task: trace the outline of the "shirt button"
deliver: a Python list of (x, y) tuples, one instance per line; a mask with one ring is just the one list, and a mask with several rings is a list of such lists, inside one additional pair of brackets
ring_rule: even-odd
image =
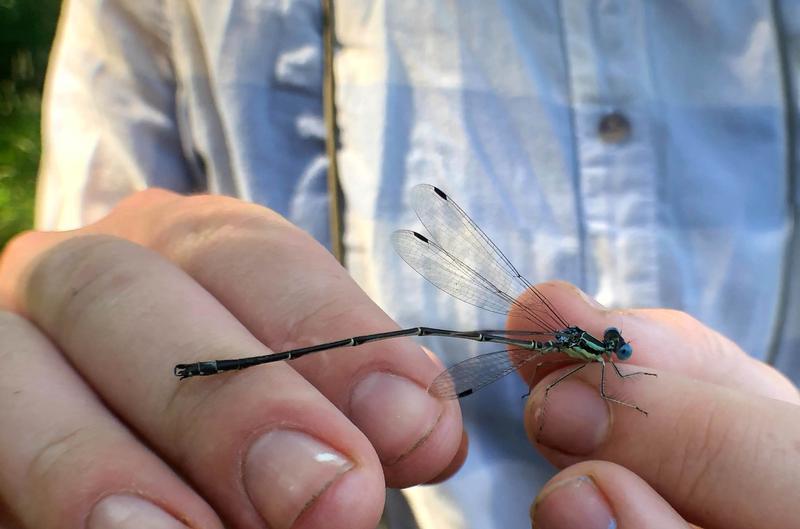
[(631, 123), (625, 115), (617, 111), (614, 111), (603, 116), (598, 123), (598, 133), (600, 137), (605, 143), (612, 144), (621, 143), (629, 137), (631, 132)]

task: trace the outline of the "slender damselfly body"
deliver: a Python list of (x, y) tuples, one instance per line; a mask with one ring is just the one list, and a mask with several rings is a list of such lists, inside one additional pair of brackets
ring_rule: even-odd
[[(441, 399), (463, 398), (526, 365), (532, 364), (537, 368), (546, 363), (542, 358), (559, 352), (580, 363), (546, 386), (544, 398), (562, 381), (593, 363), (601, 364), (599, 389), (602, 399), (647, 413), (636, 405), (614, 398), (606, 393), (606, 367), (609, 363), (620, 378), (641, 374), (655, 375), (643, 372), (623, 374), (613, 359), (625, 360), (631, 357), (633, 349), (616, 328), (608, 328), (600, 339), (566, 321), (540, 290), (523, 277), (494, 243), (447, 194), (432, 185), (415, 186), (411, 194), (412, 206), (430, 236), (407, 230), (396, 231), (391, 240), (400, 257), (433, 285), (457, 299), (495, 313), (518, 316), (527, 320), (535, 330), (491, 330), (459, 331), (426, 327), (417, 327), (348, 338), (336, 341), (277, 353), (245, 358), (213, 360), (175, 366), (174, 374), (181, 378), (210, 375), (278, 361), (290, 360), (321, 351), (407, 336), (436, 336), (502, 344), (503, 349), (469, 358), (448, 368), (435, 378), (428, 389), (430, 394)], [(519, 297), (527, 291), (525, 303)]]

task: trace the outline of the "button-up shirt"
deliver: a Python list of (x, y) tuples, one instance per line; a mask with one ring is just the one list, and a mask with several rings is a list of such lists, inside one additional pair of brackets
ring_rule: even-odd
[[(435, 184), (452, 195), (530, 280), (570, 280), (610, 307), (668, 306), (684, 310), (735, 340), (749, 354), (776, 364), (797, 381), (800, 375), (800, 247), (794, 224), (798, 199), (798, 88), (800, 84), (800, 3), (790, 0), (684, 0), (402, 1), (336, 0), (334, 66), (347, 265), (354, 278), (399, 324), (470, 328), (500, 328), (502, 319), (451, 299), (408, 270), (391, 250), (390, 233), (397, 228), (418, 227), (408, 203), (409, 190), (421, 181)], [(319, 0), (71, 0), (66, 2), (48, 81), (43, 159), (37, 221), (42, 228), (73, 228), (101, 217), (123, 196), (149, 186), (232, 195), (273, 208), (326, 243), (329, 239), (322, 91), (322, 15)], [(530, 500), (553, 471), (528, 445), (521, 425), (523, 382), (511, 377), (463, 402), (471, 453), (463, 469), (448, 482), (406, 492), (421, 528), (498, 528), (526, 526)], [(478, 345), (431, 342), (448, 364), (478, 352)]]

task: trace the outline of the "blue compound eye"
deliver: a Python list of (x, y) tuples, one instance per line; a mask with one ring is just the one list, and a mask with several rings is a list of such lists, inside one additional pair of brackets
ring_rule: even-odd
[(618, 348), (616, 352), (617, 358), (621, 360), (626, 360), (631, 357), (633, 351), (631, 345), (627, 343)]

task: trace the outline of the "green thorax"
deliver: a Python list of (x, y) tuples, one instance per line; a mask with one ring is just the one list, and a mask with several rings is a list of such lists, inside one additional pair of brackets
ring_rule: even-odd
[(574, 345), (563, 349), (564, 353), (573, 358), (581, 360), (592, 361), (596, 360), (604, 354), (607, 354), (607, 349), (605, 344), (593, 336), (585, 332), (581, 332)]

